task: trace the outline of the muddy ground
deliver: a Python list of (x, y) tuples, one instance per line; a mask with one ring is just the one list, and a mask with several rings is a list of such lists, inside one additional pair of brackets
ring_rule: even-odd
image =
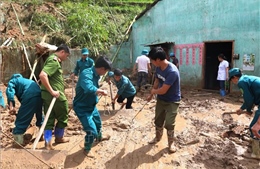
[[(137, 94), (133, 106), (134, 110), (119, 110), (120, 105), (116, 104), (116, 111), (111, 111), (110, 96), (101, 97), (98, 106), (103, 122), (103, 133), (111, 134), (111, 139), (95, 145), (92, 150), (95, 155), (94, 159), (89, 158), (84, 155), (82, 151), (84, 144), (84, 133), (81, 125), (73, 110), (70, 111), (68, 127), (66, 129), (66, 136), (70, 138), (70, 142), (64, 144), (54, 145), (55, 150), (48, 152), (43, 151), (44, 145), (43, 140), (37, 145), (37, 151), (30, 150), (32, 142), (25, 147), (29, 152), (23, 149), (16, 149), (12, 148), (12, 140), (1, 134), (1, 168), (50, 168), (50, 166), (57, 168), (120, 169), (158, 169), (237, 169), (260, 169), (259, 162), (260, 161), (246, 158), (250, 150), (248, 139), (249, 134), (247, 128), (252, 117), (245, 115), (239, 115), (233, 114), (223, 117), (222, 113), (234, 111), (240, 107), (242, 100), (240, 94), (229, 94), (224, 101), (219, 101), (219, 95), (217, 91), (210, 91), (182, 88), (183, 97), (180, 106), (179, 113), (176, 120), (176, 143), (178, 147), (178, 151), (173, 154), (168, 154), (166, 131), (164, 131), (163, 139), (155, 145), (150, 145), (146, 142), (154, 138), (154, 126), (153, 122), (155, 105), (156, 101), (146, 102), (145, 98), (149, 94), (149, 90), (143, 90)], [(12, 138), (11, 132), (14, 125), (15, 116), (8, 115), (7, 111), (1, 111), (1, 120), (3, 127), (3, 132)], [(71, 101), (72, 88), (69, 85), (66, 90), (67, 98)], [(102, 88), (110, 90), (108, 84), (104, 83)], [(116, 94), (116, 87), (113, 85), (113, 94)], [(1, 89), (5, 94), (5, 87), (1, 85)], [(34, 156), (29, 153), (30, 151)]]

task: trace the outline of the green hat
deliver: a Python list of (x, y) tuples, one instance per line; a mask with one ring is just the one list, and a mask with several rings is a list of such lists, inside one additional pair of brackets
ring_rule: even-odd
[(82, 55), (88, 55), (89, 53), (88, 49), (87, 48), (83, 48), (82, 51)]
[(237, 75), (241, 74), (241, 72), (239, 68), (233, 68), (229, 70), (229, 79), (230, 81), (232, 77)]
[(149, 51), (148, 53), (148, 50), (143, 50), (141, 54), (144, 55), (148, 55)]

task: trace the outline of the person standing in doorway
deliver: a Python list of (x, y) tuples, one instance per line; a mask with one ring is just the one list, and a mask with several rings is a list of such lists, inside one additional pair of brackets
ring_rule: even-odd
[(218, 59), (220, 63), (218, 68), (218, 72), (217, 79), (219, 81), (220, 89), (220, 93), (221, 99), (219, 100), (224, 101), (224, 98), (226, 94), (225, 83), (229, 78), (228, 69), (229, 71), (229, 64), (224, 55), (223, 54), (219, 54), (218, 57)]
[(133, 68), (133, 74), (136, 74), (136, 69), (138, 69), (137, 87), (137, 91), (139, 91), (141, 87), (141, 86), (145, 86), (147, 82), (148, 74), (149, 73), (151, 72), (150, 60), (147, 56), (148, 54), (148, 50), (143, 50), (141, 54), (142, 55), (137, 57), (136, 62)]
[[(53, 149), (51, 141), (52, 139), (52, 131), (54, 127), (55, 143), (64, 143), (69, 142), (69, 138), (64, 138), (64, 130), (67, 125), (68, 119), (68, 103), (67, 99), (65, 95), (65, 86), (62, 71), (61, 62), (66, 60), (70, 53), (70, 49), (65, 45), (60, 45), (55, 52), (48, 57), (45, 62), (42, 70), (39, 75), (41, 82), (41, 88), (42, 92), (41, 93), (43, 101), (44, 107), (44, 113), (46, 114), (49, 107), (54, 96), (57, 99), (53, 107), (46, 125), (44, 132), (45, 148), (49, 150)], [(56, 125), (54, 124), (57, 120)]]
[(152, 64), (156, 67), (156, 78), (152, 89), (151, 94), (147, 99), (149, 102), (153, 97), (153, 95), (157, 95), (157, 99), (155, 111), (155, 130), (156, 130), (155, 134), (155, 138), (148, 143), (154, 144), (160, 141), (162, 137), (163, 133), (163, 128), (167, 129), (168, 145), (169, 153), (173, 153), (177, 150), (174, 143), (174, 137), (175, 121), (177, 114), (181, 98), (180, 85), (180, 79), (179, 72), (176, 66), (174, 66), (172, 62), (167, 61), (165, 51), (160, 47), (155, 47), (149, 52), (148, 56), (151, 60)]

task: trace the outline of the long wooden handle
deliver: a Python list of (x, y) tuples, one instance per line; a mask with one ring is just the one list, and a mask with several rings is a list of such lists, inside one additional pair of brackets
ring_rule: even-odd
[[(237, 114), (237, 112), (224, 112), (223, 115), (226, 114)], [(247, 111), (244, 111), (239, 114), (248, 114)]]
[(237, 114), (237, 113), (232, 111), (230, 112), (225, 112), (222, 114)]
[(72, 79), (72, 102), (74, 98), (74, 76)]
[(34, 63), (31, 73), (31, 74), (29, 79), (33, 80), (32, 79), (34, 75), (35, 70), (38, 62), (38, 60), (35, 60)]
[[(25, 56), (26, 56), (26, 59), (28, 63), (28, 65), (32, 73), (33, 70), (30, 63), (26, 49), (24, 44), (22, 43), (23, 48)], [(37, 79), (35, 75), (33, 73), (33, 76), (35, 80), (36, 83), (37, 81)]]
[(46, 115), (44, 119), (44, 121), (36, 138), (34, 142), (32, 150), (33, 149), (34, 151), (38, 143), (41, 136), (42, 135), (47, 122), (53, 107), (56, 101), (56, 97), (53, 97), (53, 98), (49, 107), (47, 111)]
[[(113, 99), (112, 86), (111, 81), (110, 83), (110, 90), (111, 102)], [(112, 109), (115, 110), (115, 105), (116, 104), (112, 103)]]

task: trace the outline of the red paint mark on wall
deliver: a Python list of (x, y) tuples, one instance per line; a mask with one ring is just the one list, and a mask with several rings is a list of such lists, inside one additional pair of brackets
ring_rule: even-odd
[(186, 48), (186, 65), (189, 65), (189, 48)]
[(199, 50), (199, 65), (202, 65), (202, 47), (200, 47)]
[(178, 50), (176, 49), (180, 49), (180, 55), (179, 59), (180, 61), (180, 65), (182, 65), (182, 49), (185, 48), (186, 48), (186, 65), (189, 65), (189, 49), (192, 49), (192, 64), (195, 65), (196, 63), (196, 52), (195, 52), (198, 47), (199, 51), (199, 62), (198, 60), (199, 65), (202, 65), (202, 52), (204, 47), (204, 43), (197, 43), (193, 44), (185, 44), (175, 45), (174, 47), (175, 55), (177, 55), (176, 51)]
[(183, 53), (182, 48), (180, 48), (180, 57), (179, 62), (181, 66), (182, 64), (182, 59), (183, 61), (182, 53), (182, 51)]
[(176, 54), (177, 56), (177, 48), (173, 48), (174, 53), (177, 58)]
[(192, 48), (192, 65), (195, 65), (196, 63), (196, 48)]

